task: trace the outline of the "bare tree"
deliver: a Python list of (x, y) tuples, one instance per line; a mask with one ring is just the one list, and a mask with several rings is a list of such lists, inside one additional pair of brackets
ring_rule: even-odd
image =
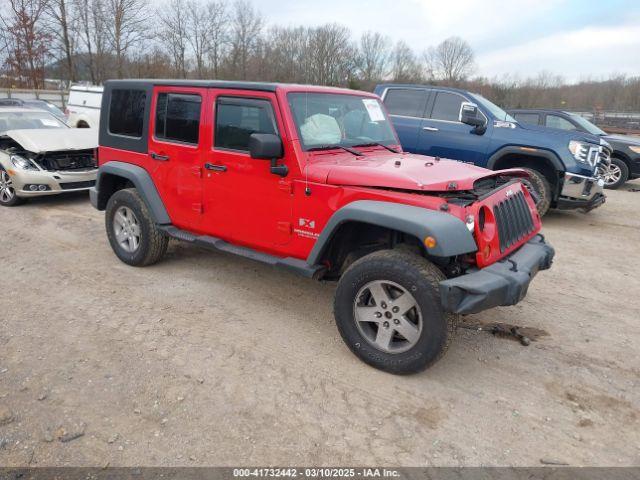
[(44, 87), (44, 70), (45, 64), (49, 58), (51, 40), (51, 36), (45, 25), (44, 18), (47, 7), (47, 0), (8, 0), (8, 9), (4, 9), (0, 17), (1, 26), (4, 31), (5, 51), (5, 66), (21, 84), (26, 84), (29, 88), (40, 89)]
[(392, 77), (395, 82), (416, 82), (421, 80), (422, 76), (422, 70), (416, 59), (416, 55), (406, 42), (398, 40), (392, 54)]
[(430, 48), (426, 55), (427, 64), (437, 77), (449, 83), (455, 84), (467, 78), (472, 72), (474, 68), (474, 54), (472, 49), (466, 41), (459, 37), (454, 36), (445, 40), (435, 47)]
[(116, 72), (117, 78), (123, 78), (125, 64), (127, 59), (127, 54), (135, 47), (141, 45), (142, 41), (149, 38), (149, 15), (146, 0), (104, 0), (102, 12), (107, 40), (115, 55), (116, 63)]
[(227, 14), (225, 4), (222, 0), (211, 0), (205, 3), (199, 0), (190, 0), (187, 5), (187, 21), (189, 34), (187, 39), (194, 57), (196, 68), (196, 74), (197, 78), (203, 78), (205, 74), (207, 56), (211, 59), (214, 76), (218, 77), (221, 57), (222, 47), (227, 41)]
[(267, 71), (266, 76), (268, 80), (287, 82), (303, 83), (308, 81), (311, 56), (309, 52), (309, 30), (305, 27), (272, 27), (269, 32), (265, 42), (266, 48), (265, 55), (268, 59)]
[(90, 79), (93, 84), (98, 84), (103, 81), (106, 70), (107, 55), (105, 51), (107, 42), (102, 0), (76, 0), (76, 9), (78, 16), (80, 40), (85, 50), (84, 54), (89, 72)]
[(231, 21), (231, 56), (230, 60), (234, 75), (241, 79), (247, 79), (249, 59), (252, 53), (256, 51), (259, 43), (264, 24), (262, 16), (253, 6), (248, 0), (237, 0), (235, 4)]
[(309, 82), (321, 85), (346, 85), (354, 70), (355, 47), (353, 46), (348, 28), (337, 24), (328, 24), (310, 30), (309, 49)]
[(169, 0), (166, 4), (159, 8), (158, 13), (158, 17), (160, 21), (161, 29), (159, 38), (161, 43), (165, 45), (171, 54), (174, 68), (178, 76), (185, 79), (187, 75), (187, 62), (186, 57), (189, 40), (193, 35), (189, 23), (190, 17), (187, 9), (189, 6), (185, 0)]
[(51, 35), (55, 39), (57, 46), (57, 50), (61, 52), (66, 72), (66, 80), (70, 83), (76, 81), (75, 55), (76, 43), (78, 31), (78, 21), (74, 3), (70, 0), (49, 0), (47, 10)]
[(370, 85), (376, 81), (383, 79), (387, 75), (391, 56), (391, 43), (388, 37), (386, 37), (377, 32), (369, 32), (363, 34), (360, 39), (358, 62), (359, 72), (363, 81)]

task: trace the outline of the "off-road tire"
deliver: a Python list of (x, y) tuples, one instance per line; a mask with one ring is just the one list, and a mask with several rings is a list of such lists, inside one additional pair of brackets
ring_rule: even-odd
[[(135, 188), (119, 190), (111, 196), (106, 206), (105, 219), (105, 225), (109, 241), (114, 252), (121, 261), (132, 266), (147, 266), (158, 262), (164, 255), (167, 249), (169, 238), (159, 230), (152, 218), (146, 205)], [(138, 248), (133, 252), (128, 252), (122, 248), (116, 239), (113, 223), (115, 213), (123, 206), (132, 210), (139, 222), (141, 234)]]
[(526, 168), (521, 168), (529, 173), (529, 181), (538, 195), (538, 201), (536, 205), (538, 212), (541, 217), (545, 215), (548, 211), (550, 209), (552, 196), (552, 189), (550, 184), (546, 177), (540, 172), (534, 169)]
[(610, 158), (611, 164), (615, 165), (619, 168), (621, 172), (621, 176), (615, 183), (609, 184), (605, 183), (604, 188), (614, 190), (618, 188), (628, 181), (629, 177), (629, 168), (626, 163), (622, 160), (614, 157)]
[[(343, 274), (338, 284), (334, 301), (334, 315), (338, 329), (344, 341), (354, 354), (366, 363), (378, 369), (395, 374), (409, 374), (421, 371), (432, 365), (443, 356), (451, 343), (460, 316), (444, 311), (441, 305), (439, 283), (446, 278), (439, 269), (419, 255), (405, 251), (395, 250), (381, 250), (365, 256), (354, 262)], [(422, 330), (417, 341), (409, 350), (399, 353), (388, 353), (376, 348), (363, 336), (356, 323), (354, 303), (361, 288), (375, 280), (391, 281), (401, 286), (412, 294), (422, 312)]]
[[(11, 207), (20, 205), (24, 203), (25, 203), (25, 199), (18, 197), (15, 193), (15, 188), (14, 190), (14, 194), (12, 198), (8, 201), (4, 201), (0, 198), (0, 206)], [(0, 167), (0, 171), (6, 173), (6, 171), (1, 165)]]

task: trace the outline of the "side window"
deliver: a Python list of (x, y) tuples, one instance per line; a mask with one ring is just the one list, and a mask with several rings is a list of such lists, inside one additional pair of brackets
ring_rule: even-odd
[(142, 90), (122, 89), (114, 89), (111, 94), (108, 128), (111, 134), (120, 135), (138, 138), (142, 137), (143, 129), (143, 123), (145, 112), (146, 92)]
[(463, 97), (457, 94), (445, 92), (438, 92), (433, 107), (431, 117), (432, 119), (449, 121), (458, 122), (460, 112), (461, 104), (466, 101)]
[(384, 102), (387, 109), (391, 115), (407, 116), (420, 118), (424, 116), (424, 112), (428, 93), (424, 90), (414, 89), (398, 89), (394, 88), (388, 90), (385, 95)]
[(547, 115), (545, 124), (547, 127), (566, 130), (575, 130), (576, 128), (572, 123), (565, 119), (556, 115)]
[(519, 123), (537, 125), (539, 124), (539, 116), (538, 114), (530, 113), (515, 113), (514, 117)]
[(216, 108), (215, 133), (215, 147), (243, 151), (248, 151), (249, 138), (252, 133), (277, 133), (274, 113), (270, 102), (266, 100), (233, 98), (229, 97), (222, 97), (217, 100)]
[(160, 93), (157, 98), (155, 122), (155, 138), (198, 145), (201, 107), (201, 99), (200, 95), (186, 94)]

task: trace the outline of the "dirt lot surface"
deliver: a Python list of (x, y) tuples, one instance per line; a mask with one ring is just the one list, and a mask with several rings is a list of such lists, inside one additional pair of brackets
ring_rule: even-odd
[(545, 219), (544, 233), (557, 250), (555, 267), (538, 275), (522, 304), (467, 317), (467, 322), (507, 322), (548, 332), (529, 346), (484, 332), (461, 329), (447, 355), (434, 367), (418, 376), (398, 377), (376, 371), (360, 362), (342, 343), (331, 316), (334, 285), (317, 283), (243, 259), (173, 242), (165, 262), (141, 270), (120, 264), (107, 243), (102, 214), (91, 208), (85, 195), (34, 201), (15, 209), (0, 208), (1, 239), (0, 260), (0, 466), (83, 465), (87, 466), (182, 465), (539, 465), (545, 461), (582, 465), (640, 465), (640, 192), (627, 191), (640, 185), (634, 181), (621, 191), (610, 192), (607, 205), (589, 214), (553, 212)]

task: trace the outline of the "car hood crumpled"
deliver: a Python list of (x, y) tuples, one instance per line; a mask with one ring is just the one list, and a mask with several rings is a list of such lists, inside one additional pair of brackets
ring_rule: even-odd
[(474, 183), (479, 179), (499, 176), (528, 177), (527, 172), (517, 169), (494, 171), (457, 161), (403, 153), (396, 155), (387, 154), (349, 158), (344, 155), (338, 155), (332, 158), (325, 158), (319, 161), (310, 162), (307, 168), (309, 179), (335, 185), (363, 186), (425, 191), (435, 191), (468, 190), (473, 189)]
[(27, 151), (35, 153), (43, 153), (55, 151), (76, 150), (81, 150), (97, 148), (98, 144), (98, 129), (73, 129), (23, 129), (6, 131), (4, 135), (11, 138)]

